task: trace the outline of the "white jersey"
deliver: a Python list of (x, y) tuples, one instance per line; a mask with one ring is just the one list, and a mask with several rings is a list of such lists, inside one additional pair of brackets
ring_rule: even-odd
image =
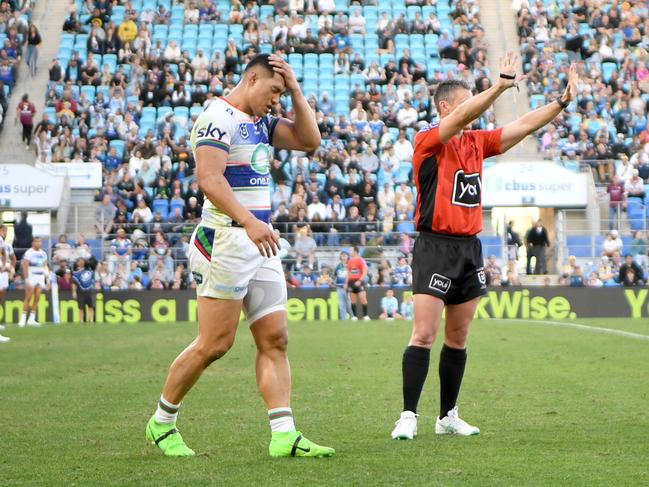
[(10, 269), (11, 265), (11, 257), (15, 254), (12, 245), (7, 242), (0, 236), (0, 249), (4, 249), (4, 258), (6, 259), (4, 268), (2, 265), (2, 258), (0, 255), (0, 272), (6, 272)]
[(45, 275), (48, 258), (47, 253), (43, 249), (37, 250), (30, 248), (25, 253), (23, 257), (29, 264), (29, 276), (38, 275)]
[[(269, 185), (271, 180), (269, 171), (273, 153), (271, 145), (273, 132), (279, 119), (269, 115), (255, 118), (239, 110), (223, 98), (217, 98), (200, 114), (193, 127), (190, 140), (194, 155), (197, 148), (204, 146), (220, 149), (227, 153), (225, 177), (233, 190), (237, 201), (253, 213), (259, 220), (268, 223), (270, 219), (271, 202)], [(213, 228), (232, 225), (232, 219), (214, 205), (206, 198), (202, 214), (202, 225)]]

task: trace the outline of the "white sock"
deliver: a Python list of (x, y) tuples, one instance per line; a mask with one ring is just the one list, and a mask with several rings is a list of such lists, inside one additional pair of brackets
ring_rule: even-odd
[(30, 321), (31, 320), (35, 320), (35, 312), (31, 312), (29, 316)]
[(268, 411), (268, 415), (272, 433), (279, 432), (288, 432), (295, 431), (295, 427), (291, 408), (285, 407), (280, 408), (275, 408)]
[(26, 323), (28, 318), (28, 313), (24, 312), (23, 313), (21, 323)]
[(158, 423), (175, 423), (177, 420), (180, 404), (173, 404), (166, 400), (161, 396), (159, 401), (155, 415), (155, 421)]

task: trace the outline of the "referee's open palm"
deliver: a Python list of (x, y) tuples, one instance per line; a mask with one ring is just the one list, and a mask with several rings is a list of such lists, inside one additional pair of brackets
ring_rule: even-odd
[(515, 86), (519, 82), (525, 79), (525, 75), (516, 76), (518, 66), (519, 56), (512, 51), (508, 51), (500, 60), (499, 65), (500, 74), (502, 74), (513, 78), (509, 79), (500, 78), (498, 81), (508, 88)]

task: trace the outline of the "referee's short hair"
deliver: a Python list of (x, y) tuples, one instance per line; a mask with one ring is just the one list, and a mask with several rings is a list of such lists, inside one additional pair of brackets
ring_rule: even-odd
[(454, 92), (459, 89), (464, 89), (472, 91), (471, 87), (466, 81), (462, 80), (445, 80), (438, 84), (434, 96), (434, 102), (437, 110), (439, 111), (440, 103), (441, 101), (445, 101), (449, 102), (452, 97)]

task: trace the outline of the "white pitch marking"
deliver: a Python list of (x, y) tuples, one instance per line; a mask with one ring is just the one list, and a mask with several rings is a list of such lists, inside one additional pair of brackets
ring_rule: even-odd
[(615, 329), (599, 327), (575, 323), (553, 321), (539, 320), (511, 319), (490, 319), (493, 321), (511, 321), (532, 324), (565, 327), (598, 333), (617, 335), (640, 340), (649, 340), (649, 335), (646, 335)]

